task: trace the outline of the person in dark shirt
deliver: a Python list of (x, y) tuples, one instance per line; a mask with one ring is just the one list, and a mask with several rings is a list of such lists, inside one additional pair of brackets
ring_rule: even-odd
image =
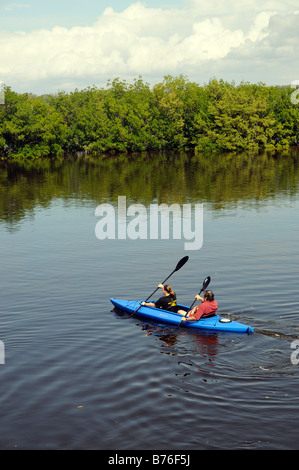
[(177, 308), (177, 304), (176, 295), (171, 286), (167, 285), (160, 284), (157, 286), (163, 290), (163, 296), (159, 298), (156, 302), (142, 302), (142, 305), (150, 306), (155, 308), (159, 308), (176, 312)]

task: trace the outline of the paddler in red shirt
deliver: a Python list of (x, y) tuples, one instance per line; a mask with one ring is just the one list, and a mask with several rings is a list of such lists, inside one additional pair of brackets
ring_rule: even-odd
[(197, 321), (202, 318), (210, 317), (215, 315), (218, 307), (217, 303), (214, 299), (214, 293), (210, 290), (204, 291), (204, 297), (202, 298), (198, 294), (195, 296), (196, 300), (201, 300), (202, 302), (201, 304), (196, 306), (189, 312), (187, 316), (185, 311), (181, 310), (177, 312), (183, 315), (182, 321)]

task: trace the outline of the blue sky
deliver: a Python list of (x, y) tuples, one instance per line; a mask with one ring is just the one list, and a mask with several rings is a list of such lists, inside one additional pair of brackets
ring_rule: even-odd
[(40, 0), (0, 0), (0, 80), (17, 92), (54, 93), (60, 90), (71, 91), (76, 88), (83, 89), (89, 86), (105, 86), (108, 80), (118, 77), (131, 82), (139, 76), (151, 84), (161, 81), (166, 74), (176, 76), (181, 74), (198, 83), (204, 84), (214, 77), (236, 82), (245, 81), (270, 84), (288, 84), (299, 78), (298, 42), (299, 36), (299, 0), (197, 0), (149, 0), (145, 2), (132, 0), (54, 0), (47, 2)]

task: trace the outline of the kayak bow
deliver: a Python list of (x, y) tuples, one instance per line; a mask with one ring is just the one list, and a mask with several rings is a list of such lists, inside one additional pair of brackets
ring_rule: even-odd
[[(174, 312), (147, 306), (142, 306), (140, 301), (121, 300), (115, 298), (111, 298), (110, 301), (117, 309), (125, 312), (131, 314), (137, 310), (136, 315), (137, 316), (155, 321), (170, 324), (176, 326), (180, 326), (182, 315)], [(220, 316), (218, 314), (211, 317), (201, 319), (196, 322), (190, 322), (188, 321), (182, 322), (182, 327), (186, 327), (193, 330), (220, 331), (224, 332), (243, 333), (254, 333), (254, 328)], [(178, 308), (188, 311), (190, 307), (179, 305)]]

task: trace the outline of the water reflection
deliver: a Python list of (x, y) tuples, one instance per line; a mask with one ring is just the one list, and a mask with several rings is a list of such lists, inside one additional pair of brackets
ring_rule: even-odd
[[(132, 435), (136, 448), (176, 448), (178, 441), (186, 448), (239, 448), (250, 442), (263, 442), (274, 448), (298, 447), (298, 389), (299, 367), (291, 363), (291, 334), (298, 332), (298, 159), (295, 153), (284, 154), (241, 155), (199, 157), (183, 154), (141, 155), (107, 160), (83, 159), (2, 166), (0, 170), (0, 228), (2, 244), (2, 306), (1, 339), (5, 343), (7, 366), (1, 369), (5, 392), (2, 397), (2, 424), (5, 429), (1, 439), (1, 448), (31, 448), (132, 449)], [(134, 242), (100, 245), (94, 235), (94, 210), (101, 201), (116, 201), (121, 193), (136, 202), (207, 202), (204, 247), (194, 254), (193, 262), (175, 278), (174, 285), (180, 300), (187, 305), (194, 299), (195, 287), (209, 273), (212, 277), (221, 315), (227, 312), (262, 331), (271, 330), (272, 334), (237, 335), (200, 333), (157, 325), (124, 315), (119, 317), (112, 314), (109, 299), (117, 293), (120, 298), (131, 298), (136, 291), (147, 292), (155, 287), (157, 273), (175, 265), (177, 243), (138, 244)], [(265, 209), (243, 211), (247, 206)], [(23, 229), (13, 235), (3, 231)]]
[[(155, 336), (161, 343), (161, 353), (175, 355), (182, 352), (181, 346), (186, 349), (186, 354), (192, 352), (190, 353), (198, 352), (202, 355), (215, 356), (218, 354), (218, 349), (219, 341), (217, 332), (199, 331), (191, 331), (187, 330), (183, 327), (179, 328), (153, 322), (148, 322), (138, 319), (137, 325), (145, 332), (146, 336)], [(118, 317), (128, 319), (136, 320), (126, 313), (114, 308), (113, 311)]]
[(35, 161), (19, 163), (2, 163), (0, 170), (0, 221), (5, 222), (8, 229), (13, 230), (15, 225), (25, 217), (33, 216), (37, 207), (47, 207), (57, 198), (67, 201), (93, 202), (97, 204), (106, 201), (117, 202), (118, 195), (126, 195), (129, 202), (148, 204), (153, 202), (182, 203), (198, 201), (211, 204), (211, 208), (217, 211), (225, 207), (234, 207), (238, 204), (262, 204), (266, 201), (276, 198), (282, 193), (291, 199), (298, 192), (299, 170), (298, 150), (294, 149), (283, 152), (266, 152), (258, 155), (250, 153), (194, 156), (187, 153), (171, 152), (149, 154), (127, 155), (105, 158), (70, 156), (64, 159)]

